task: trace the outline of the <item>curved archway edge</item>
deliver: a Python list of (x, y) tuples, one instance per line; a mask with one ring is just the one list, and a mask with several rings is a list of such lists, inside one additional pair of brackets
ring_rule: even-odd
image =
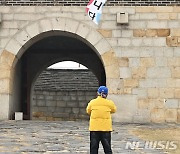
[[(10, 112), (13, 105), (12, 94), (15, 75), (15, 67), (17, 63), (18, 59), (20, 59), (26, 49), (34, 43), (34, 37), (40, 34), (50, 31), (60, 31), (69, 32), (79, 36), (83, 38), (90, 47), (94, 48), (93, 50), (99, 55), (105, 68), (106, 75), (107, 81), (111, 82), (113, 78), (118, 78), (119, 74), (119, 69), (115, 70), (115, 66), (118, 66), (118, 60), (115, 58), (113, 49), (105, 38), (97, 31), (84, 23), (70, 18), (65, 18), (58, 17), (54, 18), (46, 18), (36, 21), (30, 23), (26, 26), (17, 32), (9, 41), (4, 48), (4, 49), (0, 56), (0, 63), (1, 69), (0, 67), (1, 72), (5, 72), (0, 76), (0, 83), (4, 88), (0, 90), (0, 105), (5, 107), (4, 113), (1, 113), (0, 117), (3, 119), (9, 119)], [(116, 72), (114, 75), (114, 70)]]
[[(102, 35), (94, 29), (83, 23), (73, 19), (69, 18), (44, 18), (46, 19), (39, 20), (35, 22), (33, 22), (29, 24), (14, 35), (12, 39), (9, 40), (4, 49), (12, 53), (18, 57), (16, 58), (20, 58), (20, 57), (23, 53), (22, 51), (26, 49), (29, 45), (33, 44), (33, 38), (36, 36), (45, 32), (52, 31), (63, 31), (72, 33), (77, 35), (81, 37), (88, 42), (90, 43), (88, 44), (95, 48), (99, 55), (104, 55), (102, 54), (109, 51), (113, 49), (110, 45)], [(30, 42), (27, 44), (25, 43)]]

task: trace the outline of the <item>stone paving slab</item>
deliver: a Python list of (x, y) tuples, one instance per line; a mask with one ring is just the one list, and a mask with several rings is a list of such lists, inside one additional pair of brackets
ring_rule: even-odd
[[(27, 154), (25, 153), (32, 154), (40, 153), (47, 154), (73, 154), (77, 153), (84, 154), (89, 154), (89, 140), (88, 121), (57, 121), (53, 122), (41, 121), (0, 121), (0, 154), (20, 154), (18, 153)], [(154, 149), (126, 149), (126, 145), (127, 141), (131, 142), (136, 141), (143, 141), (136, 136), (129, 134), (129, 131), (138, 127), (159, 128), (170, 127), (169, 125), (150, 125), (130, 124), (126, 124), (114, 123), (113, 126), (114, 130), (112, 133), (112, 146), (114, 154), (131, 154), (148, 153), (159, 154), (164, 153), (163, 151)], [(101, 143), (100, 145), (99, 154), (104, 154), (103, 149)]]

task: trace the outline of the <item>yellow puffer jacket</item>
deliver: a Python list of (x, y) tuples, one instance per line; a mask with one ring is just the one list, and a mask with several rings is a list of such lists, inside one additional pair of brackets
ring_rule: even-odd
[(90, 101), (86, 109), (87, 112), (90, 116), (90, 121), (89, 130), (92, 131), (112, 131), (112, 124), (111, 113), (117, 112), (116, 111), (116, 107), (113, 101), (103, 98), (99, 96), (97, 98)]

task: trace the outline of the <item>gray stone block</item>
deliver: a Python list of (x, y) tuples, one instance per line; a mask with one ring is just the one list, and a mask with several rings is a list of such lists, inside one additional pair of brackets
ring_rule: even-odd
[(179, 105), (178, 100), (179, 99), (166, 99), (168, 100), (164, 100), (165, 104), (165, 107), (168, 108), (174, 109), (178, 108)]
[(47, 100), (54, 100), (54, 97), (52, 96), (46, 95), (45, 98)]
[(33, 112), (35, 112), (39, 111), (39, 108), (35, 106), (33, 106), (32, 109)]
[(68, 101), (72, 99), (68, 96), (63, 96), (63, 99), (61, 100)]
[(36, 100), (33, 100), (32, 102), (32, 106), (36, 106), (37, 105)]
[(36, 95), (36, 99), (40, 100), (44, 100), (44, 95)]
[(79, 101), (86, 100), (86, 97), (84, 96), (78, 96), (78, 99)]
[(70, 97), (72, 101), (77, 100), (77, 97), (79, 96), (73, 95), (75, 96), (70, 96)]
[(75, 114), (79, 113), (79, 108), (72, 108), (72, 113), (76, 113)]
[(63, 100), (63, 97), (61, 96), (57, 96), (56, 95), (55, 100)]
[(56, 106), (56, 101), (52, 100), (53, 101), (47, 100), (46, 102), (46, 106)]
[(56, 94), (56, 92), (49, 92), (50, 97), (51, 96), (55, 96)]
[(86, 100), (89, 101), (95, 98), (94, 96), (86, 96)]
[(85, 108), (86, 107), (88, 103), (83, 101), (84, 102), (79, 102), (79, 107), (84, 107)]
[(64, 111), (66, 113), (71, 113), (72, 111), (72, 109), (70, 108), (65, 108)]
[(47, 110), (49, 112), (55, 112), (56, 108), (57, 107), (48, 107)]
[(60, 112), (61, 113), (65, 112), (65, 108), (60, 107), (56, 107), (55, 110), (55, 112)]
[(47, 107), (38, 107), (38, 111), (42, 112), (47, 111)]
[(43, 91), (35, 91), (35, 92), (36, 95), (41, 94), (39, 95), (43, 94)]
[(80, 114), (79, 117), (79, 119), (84, 119), (88, 120), (89, 118), (89, 116), (88, 115)]
[(86, 109), (84, 108), (80, 108), (80, 114), (85, 114), (86, 116), (87, 112), (86, 114)]
[(67, 106), (65, 101), (57, 101), (57, 107), (66, 107)]
[(57, 93), (58, 96), (63, 96), (63, 92), (60, 91), (58, 92)]
[(37, 106), (45, 106), (46, 104), (47, 103), (43, 100), (37, 100)]
[(67, 102), (67, 107), (78, 107), (78, 102), (74, 102), (76, 101), (72, 102)]
[(85, 92), (83, 91), (77, 91), (77, 95), (80, 96), (84, 96), (85, 94)]
[(93, 92), (95, 91), (87, 91), (86, 90), (85, 95), (92, 96), (96, 97), (97, 93), (97, 91)]
[(52, 117), (53, 113), (51, 112), (44, 112), (44, 116), (48, 117)]
[(77, 92), (75, 91), (71, 91), (70, 93), (69, 91), (69, 96), (76, 96), (77, 94)]
[(79, 116), (80, 115), (71, 113), (70, 115), (69, 113), (69, 116), (71, 120), (75, 120), (79, 118)]
[(49, 95), (49, 93), (50, 92), (46, 91), (41, 92), (44, 94), (42, 95)]
[(53, 117), (58, 118), (69, 118), (69, 113), (53, 113)]

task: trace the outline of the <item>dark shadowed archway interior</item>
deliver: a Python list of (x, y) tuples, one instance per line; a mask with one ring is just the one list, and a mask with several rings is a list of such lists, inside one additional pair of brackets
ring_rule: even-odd
[(83, 39), (77, 35), (66, 32), (61, 32), (61, 33), (53, 31), (54, 32), (46, 32), (46, 34), (39, 35), (32, 39), (38, 40), (33, 42), (24, 53), (18, 63), (19, 63), (21, 70), (21, 101), (22, 111), (24, 115), (24, 119), (31, 119), (32, 117), (31, 107), (32, 97), (32, 90), (33, 92), (35, 82), (38, 77), (42, 72), (44, 70), (49, 66), (55, 63), (63, 61), (72, 61), (77, 62), (87, 67), (89, 71), (94, 74), (98, 82), (98, 86), (106, 84), (106, 77), (104, 67), (102, 61), (100, 57), (93, 46)]

